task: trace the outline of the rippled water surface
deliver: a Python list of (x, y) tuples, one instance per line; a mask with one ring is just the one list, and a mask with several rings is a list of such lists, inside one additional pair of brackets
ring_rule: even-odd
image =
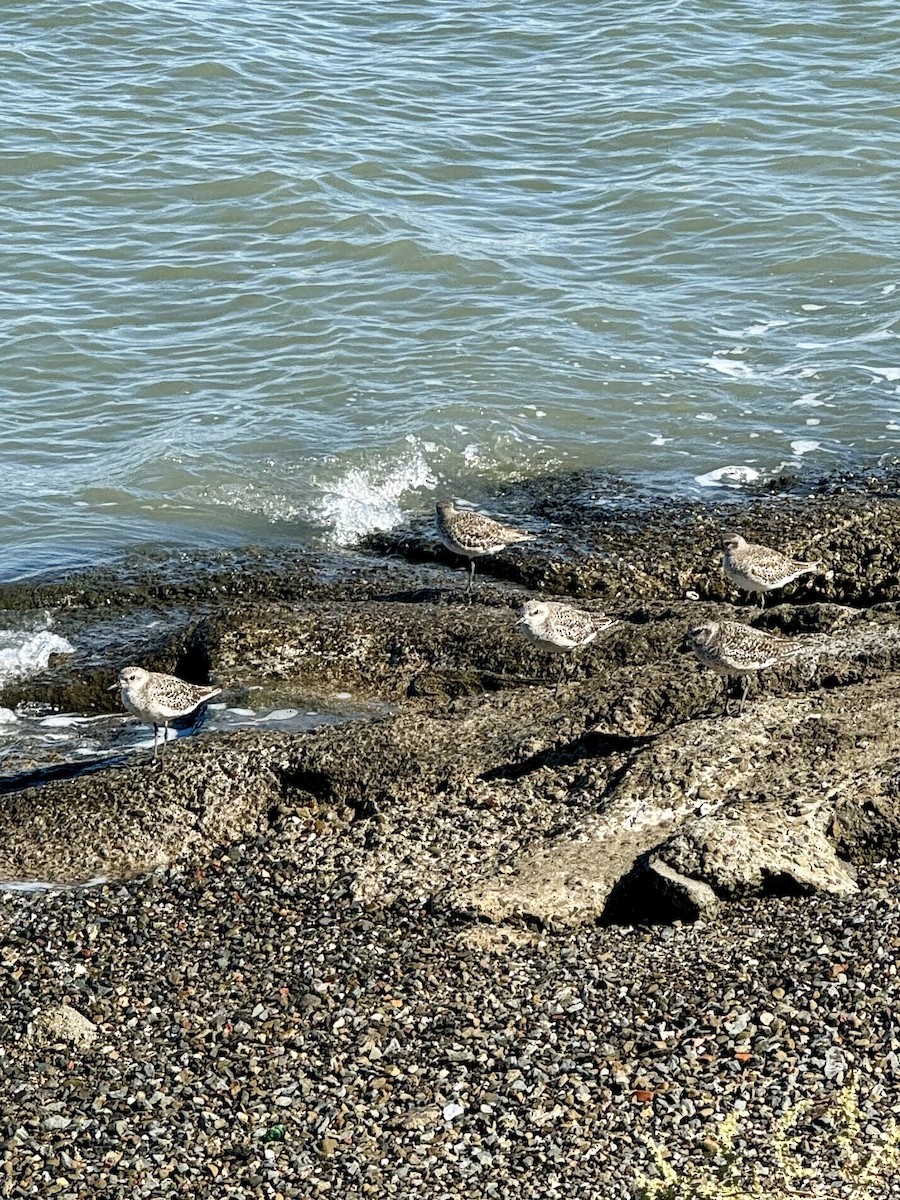
[(431, 503), (437, 489), (477, 500), (502, 478), (585, 464), (642, 473), (673, 489), (769, 474), (789, 462), (827, 468), (853, 454), (893, 452), (899, 427), (900, 11), (886, 0), (782, 2), (477, 3), (251, 0), (7, 1), (0, 12), (3, 107), (1, 236), (4, 252), (0, 507), (5, 533), (0, 575), (7, 580), (63, 562), (88, 561), (134, 543), (208, 544), (252, 540), (342, 541)]

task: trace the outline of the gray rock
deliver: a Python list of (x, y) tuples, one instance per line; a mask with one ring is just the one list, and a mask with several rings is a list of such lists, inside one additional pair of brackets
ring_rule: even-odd
[[(83, 1051), (89, 1049), (97, 1039), (98, 1033), (96, 1025), (68, 1004), (61, 1004), (43, 1010), (33, 1021), (32, 1036), (35, 1044), (48, 1046), (61, 1042), (70, 1043), (75, 1049)], [(67, 1125), (48, 1125), (48, 1128), (65, 1128)], [(61, 1118), (52, 1117), (47, 1119), (56, 1121)]]

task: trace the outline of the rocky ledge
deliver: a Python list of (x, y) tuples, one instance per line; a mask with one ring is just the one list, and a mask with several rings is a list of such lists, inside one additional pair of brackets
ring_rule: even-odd
[[(58, 659), (44, 675), (6, 686), (0, 704), (38, 699), (70, 712), (109, 708), (106, 689), (121, 664), (134, 660), (202, 683), (212, 676), (234, 697), (260, 681), (288, 683), (309, 699), (349, 693), (385, 703), (377, 719), (290, 735), (244, 732), (181, 739), (158, 771), (141, 761), (56, 779), (10, 780), (0, 822), (0, 879), (66, 882), (132, 877), (181, 860), (201, 861), (215, 848), (271, 828), (299, 847), (314, 832), (323, 857), (323, 879), (347, 877), (359, 902), (428, 904), (464, 918), (552, 927), (589, 922), (693, 918), (736, 896), (791, 892), (853, 894), (856, 867), (894, 856), (900, 826), (897, 709), (900, 674), (900, 584), (894, 552), (900, 507), (886, 480), (716, 506), (639, 497), (601, 477), (579, 475), (523, 487), (498, 501), (509, 517), (531, 525), (535, 541), (485, 561), (473, 603), (462, 596), (463, 573), (449, 566), (429, 524), (372, 539), (364, 551), (343, 557), (235, 555), (204, 562), (181, 559), (6, 590), (4, 607), (49, 610), (78, 653)], [(684, 650), (689, 624), (724, 617), (745, 621), (801, 642), (798, 659), (754, 680), (743, 717), (723, 715), (720, 681)], [(602, 606), (618, 623), (577, 657), (574, 673), (557, 696), (553, 686), (557, 664), (516, 632), (516, 606), (537, 587), (555, 595), (564, 583), (588, 608)], [(732, 593), (718, 566), (718, 532), (736, 524), (756, 538), (824, 563), (821, 575), (806, 577), (763, 611)]]

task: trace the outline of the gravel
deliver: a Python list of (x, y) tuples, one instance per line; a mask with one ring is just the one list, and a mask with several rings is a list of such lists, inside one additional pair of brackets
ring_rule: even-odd
[[(653, 1175), (652, 1139), (676, 1167), (713, 1149), (717, 1122), (734, 1108), (741, 1113), (739, 1145), (748, 1162), (765, 1162), (777, 1116), (800, 1099), (824, 1103), (853, 1074), (865, 1123), (881, 1129), (890, 1114), (900, 1115), (896, 961), (900, 947), (900, 870), (886, 866), (863, 869), (856, 896), (736, 901), (709, 924), (637, 927), (591, 925), (561, 932), (461, 924), (424, 906), (366, 907), (354, 901), (349, 879), (323, 892), (313, 838), (306, 862), (283, 853), (277, 835), (230, 846), (201, 867), (171, 868), (139, 881), (84, 890), (4, 894), (0, 900), (3, 1028), (1, 1190), (10, 1197), (369, 1197), (631, 1197), (641, 1174)], [(48, 1015), (65, 1004), (90, 1023), (97, 1036), (77, 1043)]]

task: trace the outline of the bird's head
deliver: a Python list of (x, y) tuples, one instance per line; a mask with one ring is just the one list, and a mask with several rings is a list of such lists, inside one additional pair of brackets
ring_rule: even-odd
[(129, 666), (122, 669), (119, 674), (118, 681), (107, 690), (113, 690), (116, 688), (132, 688), (139, 687), (147, 681), (149, 674), (145, 669), (138, 666)]
[(516, 623), (518, 625), (526, 624), (531, 625), (537, 624), (544, 620), (548, 614), (549, 609), (546, 602), (536, 601), (533, 600), (524, 602), (519, 609), (520, 615)]
[(709, 648), (714, 641), (719, 631), (719, 624), (715, 621), (692, 626), (687, 632), (686, 642), (690, 650), (704, 650)]

